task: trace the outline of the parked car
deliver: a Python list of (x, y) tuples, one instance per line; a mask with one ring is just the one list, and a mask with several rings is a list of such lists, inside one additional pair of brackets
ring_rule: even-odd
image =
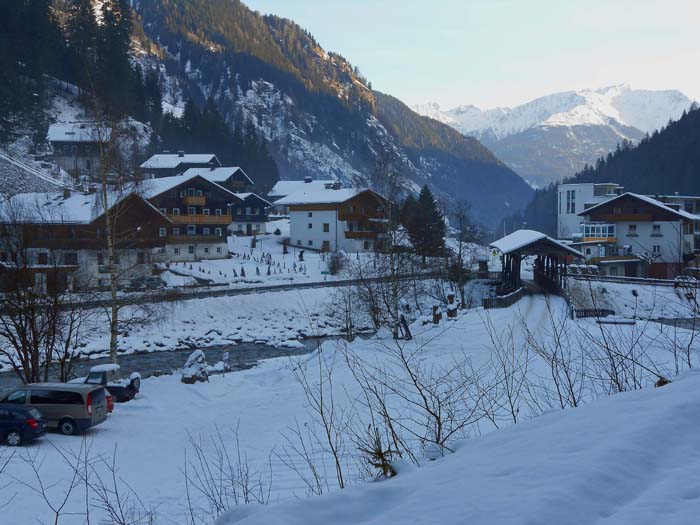
[(46, 434), (48, 427), (47, 421), (43, 416), (40, 411), (35, 408), (20, 406), (12, 404), (0, 404), (0, 439), (9, 446), (15, 446), (28, 443)]
[(132, 373), (128, 380), (120, 378), (120, 366), (117, 364), (103, 364), (92, 367), (88, 375), (82, 382), (92, 385), (100, 385), (106, 388), (113, 397), (115, 402), (120, 403), (127, 402), (133, 399), (140, 389), (140, 374), (136, 373)]
[(0, 401), (2, 403), (36, 408), (47, 420), (49, 428), (53, 428), (66, 435), (71, 435), (97, 425), (105, 421), (107, 414), (107, 405), (105, 389), (101, 386), (64, 383), (35, 383), (20, 387), (12, 391)]

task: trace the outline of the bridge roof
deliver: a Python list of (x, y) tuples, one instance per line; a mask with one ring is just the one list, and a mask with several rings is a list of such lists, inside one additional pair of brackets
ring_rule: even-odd
[(547, 254), (572, 255), (578, 257), (583, 257), (582, 253), (550, 237), (543, 233), (532, 230), (518, 230), (490, 244), (490, 246), (500, 251), (505, 254), (534, 255)]

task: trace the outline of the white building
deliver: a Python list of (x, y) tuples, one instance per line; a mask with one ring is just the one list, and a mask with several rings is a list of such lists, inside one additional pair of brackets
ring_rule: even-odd
[(580, 228), (581, 218), (579, 214), (588, 208), (606, 201), (622, 193), (623, 188), (615, 183), (579, 183), (575, 184), (558, 184), (557, 207), (557, 239), (574, 239), (580, 237)]
[(695, 261), (696, 251), (700, 246), (700, 216), (687, 212), (676, 204), (663, 202), (647, 196), (630, 193), (625, 193), (586, 209), (579, 214), (581, 221), (581, 237), (573, 244), (583, 252), (588, 262), (599, 266), (603, 275), (641, 277), (669, 278), (678, 275), (690, 263)]
[(289, 211), (290, 223), (290, 244), (301, 248), (324, 251), (342, 251), (353, 252), (370, 251), (378, 248), (383, 235), (384, 225), (386, 221), (386, 203), (385, 199), (369, 189), (343, 188), (334, 185), (329, 188), (311, 186), (278, 200), (275, 204), (287, 207)]
[(274, 213), (281, 215), (287, 215), (289, 211), (288, 207), (284, 205), (278, 205), (278, 201), (290, 195), (305, 191), (315, 191), (330, 188), (340, 183), (332, 179), (324, 180), (315, 180), (311, 177), (306, 176), (303, 180), (290, 180), (278, 181), (269, 192), (267, 196), (269, 201), (274, 204)]

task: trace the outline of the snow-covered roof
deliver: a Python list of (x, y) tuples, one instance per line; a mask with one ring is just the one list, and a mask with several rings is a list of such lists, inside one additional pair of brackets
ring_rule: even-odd
[[(95, 220), (105, 211), (101, 202), (101, 198), (98, 193), (88, 194), (77, 193), (67, 197), (62, 193), (25, 193), (16, 195), (4, 202), (0, 206), (0, 213), (2, 220), (20, 223), (51, 223), (55, 222), (79, 224), (87, 224)], [(110, 196), (110, 206), (114, 204), (117, 200), (116, 196)]]
[(269, 197), (274, 198), (280, 198), (288, 196), (299, 191), (312, 188), (317, 189), (324, 189), (326, 185), (334, 183), (338, 181), (328, 179), (330, 180), (313, 180), (309, 181), (299, 180), (292, 180), (278, 181), (273, 187), (268, 194)]
[(51, 124), (48, 129), (47, 138), (48, 142), (83, 142), (87, 143), (98, 142), (107, 142), (111, 134), (111, 128), (107, 127), (100, 127), (92, 123), (70, 122), (72, 123), (59, 123)]
[(648, 196), (629, 192), (627, 192), (596, 205), (583, 211), (578, 214), (580, 216), (585, 216), (590, 214), (592, 210), (594, 210), (604, 205), (609, 205), (617, 200), (627, 196), (640, 200), (665, 211), (676, 215), (688, 220), (695, 221), (700, 221), (700, 216), (681, 210), (677, 210), (658, 200)]
[(325, 186), (321, 188), (310, 188), (296, 192), (275, 202), (275, 204), (286, 205), (321, 204), (325, 204), (342, 203), (367, 190), (356, 188), (326, 189)]
[(254, 193), (250, 192), (246, 193), (235, 193), (236, 197), (237, 197), (243, 201), (244, 201), (250, 197), (254, 197), (258, 199), (267, 205), (269, 206), (273, 205), (269, 201)]
[(203, 179), (217, 188), (235, 197), (235, 193), (211, 180), (198, 175), (190, 176), (186, 174), (146, 180), (142, 184), (141, 190), (143, 197), (149, 199), (155, 197), (182, 184), (199, 177)]
[(243, 169), (239, 167), (216, 167), (212, 168), (190, 168), (185, 171), (183, 175), (195, 176), (198, 175), (203, 177), (210, 181), (219, 183), (225, 181), (232, 176), (239, 172), (247, 179), (250, 184), (253, 184), (253, 182)]
[(114, 371), (112, 372), (119, 372), (120, 368), (119, 364), (108, 363), (104, 364), (96, 365), (90, 368), (90, 372), (95, 372), (97, 373)]
[(176, 168), (184, 163), (189, 164), (207, 164), (215, 160), (218, 165), (219, 163), (215, 154), (178, 154), (180, 153), (168, 154), (164, 153), (153, 155), (140, 166), (141, 169), (169, 169)]
[(490, 246), (506, 254), (514, 252), (541, 241), (544, 241), (581, 258), (583, 254), (567, 245), (550, 237), (543, 233), (532, 230), (518, 230), (490, 244)]

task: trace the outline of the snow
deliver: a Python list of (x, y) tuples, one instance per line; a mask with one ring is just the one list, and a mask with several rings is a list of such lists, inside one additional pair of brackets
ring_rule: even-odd
[(215, 161), (218, 165), (218, 160), (214, 154), (185, 154), (181, 156), (177, 153), (171, 154), (167, 154), (163, 153), (154, 155), (141, 164), (140, 169), (169, 169), (176, 168), (183, 163), (197, 163), (206, 164)]
[(686, 525), (694, 522), (700, 512), (700, 484), (697, 474), (700, 464), (696, 437), (700, 427), (695, 408), (700, 401), (700, 373), (694, 372), (663, 388), (621, 394), (581, 408), (547, 415), (486, 436), (465, 442), (456, 453), (418, 469), (409, 470), (388, 481), (353, 487), (331, 495), (265, 507), (247, 506), (232, 511), (219, 525), (287, 524), (324, 525), (330, 522), (343, 525), (458, 524), (496, 524), (548, 523), (564, 525), (654, 523)]
[(587, 89), (551, 94), (512, 108), (506, 107), (482, 110), (474, 106), (461, 106), (445, 112), (435, 102), (414, 106), (414, 111), (441, 121), (468, 135), (482, 136), (487, 135), (499, 140), (534, 127), (604, 125), (635, 127), (644, 133), (651, 133), (667, 124), (669, 120), (677, 120), (692, 104), (691, 100), (678, 91), (658, 91), (636, 90), (627, 85), (623, 84), (596, 89)]
[(676, 209), (672, 208), (666, 204), (651, 197), (639, 194), (628, 192), (622, 194), (611, 199), (591, 207), (578, 214), (583, 216), (589, 214), (593, 210), (603, 205), (607, 205), (623, 197), (632, 197), (650, 204), (667, 212), (688, 220), (695, 221), (700, 221), (700, 216), (693, 214), (681, 209)]
[(89, 123), (73, 122), (71, 123), (56, 123), (49, 126), (47, 137), (48, 142), (86, 142), (90, 143), (97, 142), (107, 142), (111, 134), (111, 128), (101, 128)]
[(323, 204), (342, 203), (362, 193), (366, 189), (350, 188), (330, 189), (322, 188), (306, 188), (282, 198), (275, 202), (276, 205), (315, 204)]
[[(265, 484), (271, 475), (270, 500), (280, 505), (239, 507), (219, 523), (343, 524), (464, 523), (639, 523), (643, 522), (686, 523), (700, 511), (699, 456), (696, 439), (700, 426), (696, 413), (700, 398), (700, 376), (694, 372), (661, 389), (650, 389), (595, 402), (596, 393), (586, 388), (582, 395), (588, 406), (542, 414), (525, 404), (520, 407), (521, 422), (511, 427), (502, 413), (495, 416), (500, 430), (485, 420), (452, 444), (457, 452), (433, 461), (421, 461), (420, 468), (397, 463), (398, 477), (381, 483), (364, 483), (356, 470), (352, 445), (344, 454), (350, 488), (305, 501), (307, 486), (273, 452), (283, 450), (290, 427), (313, 428), (307, 400), (293, 372), (304, 365), (313, 368), (319, 359), (333, 363), (337, 409), (351, 406), (361, 393), (343, 356), (346, 349), (379, 366), (391, 367), (391, 339), (382, 334), (369, 340), (358, 339), (348, 347), (327, 341), (321, 353), (265, 361), (252, 370), (211, 377), (209, 382), (184, 386), (177, 375), (144, 379), (136, 400), (117, 406), (106, 422), (86, 434), (86, 446), (94, 457), (112, 458), (116, 446), (120, 480), (131, 487), (148, 508), (156, 508), (159, 523), (181, 523), (188, 514), (184, 472), (185, 458), (193, 460), (192, 441), (201, 443), (207, 453), (213, 453), (212, 439), (220, 432), (230, 448), (235, 441), (233, 429), (238, 427), (238, 441), (252, 471), (260, 474)], [(550, 308), (557, 316), (566, 312), (566, 304), (560, 298), (526, 297), (512, 308), (488, 312), (478, 309), (460, 313), (458, 319), (436, 325), (413, 323), (414, 342), (406, 343), (409, 352), (426, 343), (425, 367), (451, 366), (467, 356), (476, 369), (487, 370), (492, 357), (488, 327), (515, 327), (517, 342), (526, 337), (524, 326), (546, 342)], [(164, 337), (191, 318), (226, 332), (237, 324), (236, 315), (244, 314), (253, 335), (268, 331), (295, 294), (272, 294), (221, 301), (189, 301), (197, 306), (179, 305), (162, 331)], [(672, 369), (671, 356), (660, 325), (650, 324), (641, 335), (639, 324), (596, 327), (595, 322), (565, 320), (576, 354), (587, 351), (589, 331), (608, 330), (619, 339), (647, 347), (664, 374)], [(11, 458), (1, 481), (12, 480), (12, 497), (2, 514), (14, 524), (49, 520), (50, 513), (23, 483), (36, 483), (23, 450)], [(70, 478), (63, 458), (79, 452), (82, 440), (51, 433), (27, 450), (38, 460), (41, 478), (52, 499), (60, 497)], [(545, 384), (551, 371), (534, 355), (528, 369), (538, 384)], [(195, 514), (210, 522), (206, 500), (189, 486)], [(332, 477), (332, 464), (324, 450), (316, 450), (319, 469)], [(81, 512), (84, 496), (81, 490), (69, 497), (66, 511)], [(84, 523), (83, 516), (67, 516), (63, 523)], [(98, 523), (102, 517), (96, 509), (90, 520)], [(308, 311), (310, 295), (306, 295), (301, 309)], [(682, 330), (675, 334), (682, 340), (689, 335)], [(315, 297), (328, 299), (326, 292)]]
[(300, 181), (284, 180), (286, 181), (278, 181), (273, 187), (268, 194), (269, 197), (274, 198), (280, 198), (305, 190), (307, 185), (315, 190), (324, 189), (327, 184), (332, 184), (336, 182), (335, 180), (314, 180), (307, 182), (302, 180)]
[(173, 176), (156, 178), (143, 181), (141, 190), (144, 198), (150, 199), (170, 190), (197, 177), (201, 177), (219, 189), (234, 196), (233, 192), (207, 177), (203, 177), (200, 175), (189, 175), (185, 174)]
[(212, 182), (225, 182), (230, 177), (234, 175), (238, 172), (242, 173), (252, 186), (253, 182), (241, 167), (214, 167), (212, 168), (190, 168), (183, 173), (183, 176), (190, 176), (188, 177), (200, 176)]
[(90, 371), (98, 373), (107, 372), (119, 372), (120, 366), (117, 364), (109, 363), (111, 364), (106, 364), (96, 365), (91, 367)]
[(524, 247), (542, 240), (549, 242), (563, 250), (579, 257), (583, 256), (581, 253), (555, 240), (543, 233), (532, 230), (518, 230), (490, 244), (490, 246), (506, 254), (516, 251)]
[(89, 223), (102, 214), (103, 209), (99, 202), (97, 194), (73, 194), (66, 198), (63, 193), (26, 193), (16, 195), (1, 205), (0, 212), (4, 218), (17, 222), (60, 222), (82, 224)]

